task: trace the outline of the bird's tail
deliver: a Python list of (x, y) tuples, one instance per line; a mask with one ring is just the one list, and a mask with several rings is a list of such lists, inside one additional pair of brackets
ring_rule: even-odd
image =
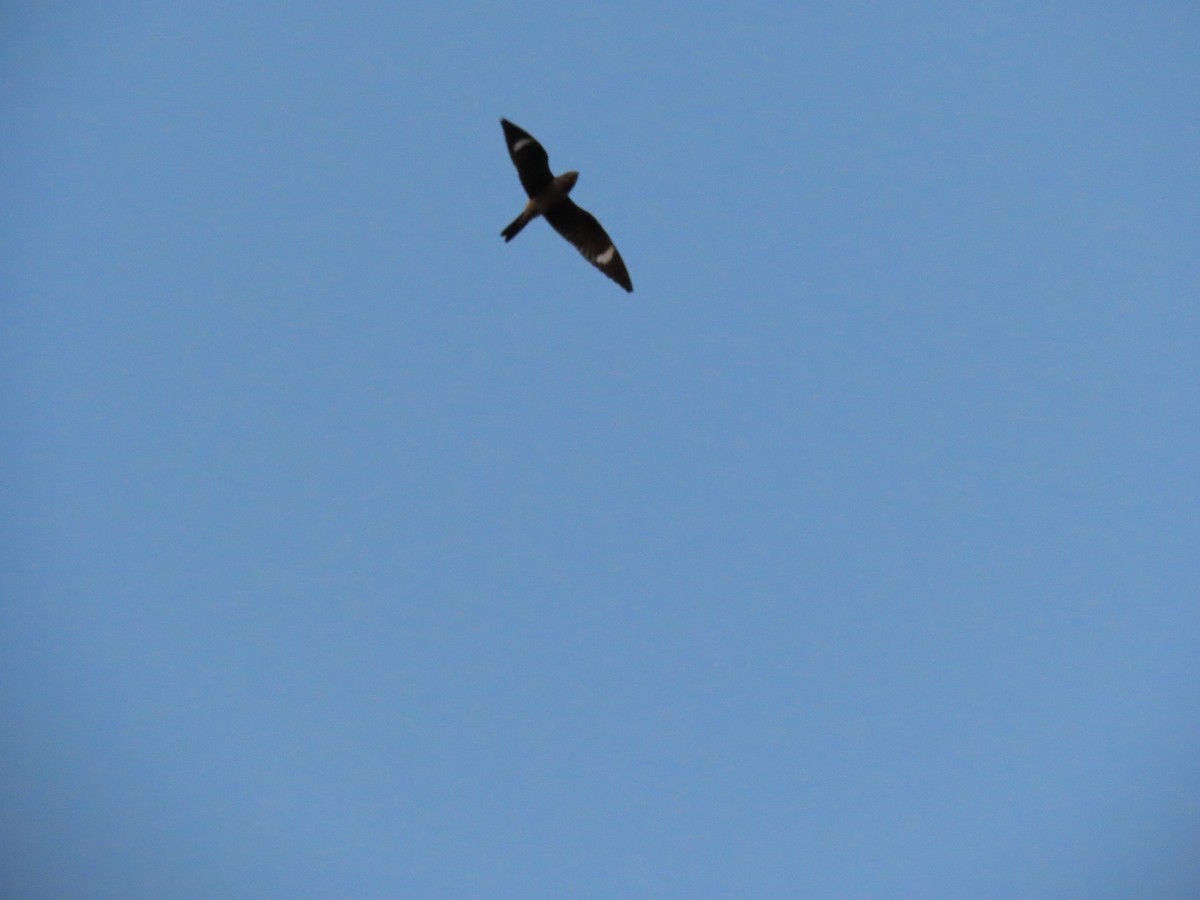
[(506, 242), (511, 241), (525, 226), (533, 217), (528, 210), (525, 210), (502, 231), (501, 234)]

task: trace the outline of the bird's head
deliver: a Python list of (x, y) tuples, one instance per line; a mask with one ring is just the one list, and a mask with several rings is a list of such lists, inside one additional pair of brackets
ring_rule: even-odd
[(561, 174), (555, 179), (563, 194), (569, 193), (575, 185), (580, 173), (576, 171), (569, 171)]

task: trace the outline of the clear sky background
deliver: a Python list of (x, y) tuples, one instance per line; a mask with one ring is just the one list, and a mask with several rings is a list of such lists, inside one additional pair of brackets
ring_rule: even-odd
[[(7, 3), (0, 13), (0, 280), (3, 289), (0, 886), (8, 897), (431, 897), (1196, 898), (1200, 885), (1200, 10), (1193, 3), (639, 3)], [(579, 169), (575, 199), (601, 219), (625, 257), (636, 291), (626, 296), (540, 221), (506, 246), (498, 235), (525, 200), (501, 138), (500, 115), (541, 139), (556, 171)]]

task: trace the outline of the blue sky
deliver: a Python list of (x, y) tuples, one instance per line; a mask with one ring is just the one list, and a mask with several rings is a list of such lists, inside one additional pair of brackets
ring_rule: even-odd
[[(3, 284), (0, 840), (4, 894), (25, 897), (1195, 897), (1200, 890), (1200, 467), (1200, 214), (1200, 14), (1188, 3), (638, 4), (8, 4), (0, 18), (0, 274)], [(539, 221), (506, 246), (498, 234), (525, 201), (501, 139), (500, 115), (541, 139), (556, 171), (581, 171), (574, 195), (613, 235), (636, 285), (627, 296)]]

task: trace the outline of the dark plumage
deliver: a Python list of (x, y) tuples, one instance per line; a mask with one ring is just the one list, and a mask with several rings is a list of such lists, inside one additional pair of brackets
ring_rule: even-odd
[(537, 216), (542, 215), (552, 227), (578, 249), (584, 257), (627, 291), (632, 292), (632, 283), (623, 261), (614, 244), (595, 217), (574, 203), (568, 196), (578, 177), (578, 172), (568, 172), (555, 177), (550, 170), (547, 153), (540, 143), (521, 128), (502, 118), (501, 122), (507, 146), (522, 185), (530, 199), (520, 215), (501, 232), (505, 240), (509, 241)]

